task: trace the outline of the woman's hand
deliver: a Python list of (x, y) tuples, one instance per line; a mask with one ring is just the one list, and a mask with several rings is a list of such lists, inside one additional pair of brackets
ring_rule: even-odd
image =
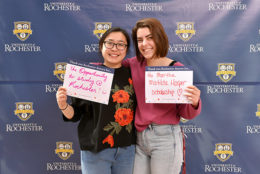
[(187, 88), (185, 90), (186, 94), (184, 94), (191, 103), (194, 108), (197, 108), (199, 103), (200, 97), (200, 95), (201, 91), (195, 86), (187, 86)]
[(62, 110), (67, 107), (67, 91), (65, 87), (61, 86), (60, 86), (56, 94), (57, 103), (60, 109)]

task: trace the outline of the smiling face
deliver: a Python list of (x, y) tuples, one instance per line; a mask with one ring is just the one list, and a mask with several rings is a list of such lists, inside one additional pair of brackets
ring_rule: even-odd
[[(123, 33), (121, 32), (111, 32), (104, 40), (104, 42), (101, 49), (101, 52), (104, 59), (104, 65), (111, 68), (117, 68), (121, 67), (121, 63), (124, 58), (126, 55), (127, 51), (127, 47), (125, 47), (125, 49), (121, 50), (120, 50), (116, 48), (120, 46), (119, 45), (113, 45), (113, 44), (120, 44), (122, 46), (121, 44), (128, 45), (127, 40)], [(112, 48), (107, 48), (104, 43), (108, 43), (110, 46), (112, 43), (113, 46)]]
[(139, 28), (137, 31), (137, 40), (138, 48), (140, 52), (144, 57), (145, 59), (149, 59), (157, 57), (156, 56), (156, 46), (151, 33), (149, 29), (150, 28), (144, 27), (146, 28)]

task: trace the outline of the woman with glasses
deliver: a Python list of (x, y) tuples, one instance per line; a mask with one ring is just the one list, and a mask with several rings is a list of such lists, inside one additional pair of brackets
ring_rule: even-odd
[(138, 21), (132, 30), (132, 37), (136, 51), (136, 57), (124, 60), (123, 64), (130, 67), (132, 72), (133, 84), (135, 90), (138, 106), (137, 104), (135, 119), (135, 126), (137, 130), (137, 134), (136, 151), (134, 167), (134, 174), (178, 174), (180, 173), (183, 160), (183, 139), (181, 130), (179, 124), (180, 118), (191, 119), (195, 118), (201, 112), (200, 90), (194, 86), (187, 87), (186, 92), (187, 99), (191, 101), (191, 104), (169, 104), (145, 103), (145, 66), (184, 66), (180, 63), (166, 57), (169, 45), (167, 36), (161, 23), (156, 18), (146, 18)]
[(106, 105), (77, 98), (72, 98), (71, 104), (67, 104), (67, 96), (65, 87), (60, 87), (56, 95), (58, 105), (63, 114), (64, 121), (79, 121), (78, 131), (78, 135), (81, 151), (81, 166), (83, 174), (132, 174), (135, 151), (135, 132), (133, 123), (135, 107), (135, 95), (132, 82), (130, 69), (122, 66), (121, 63), (126, 55), (129, 48), (130, 40), (126, 31), (120, 28), (111, 28), (105, 32), (99, 42), (99, 48), (104, 60), (103, 66), (115, 69), (114, 76), (109, 101), (108, 105)]

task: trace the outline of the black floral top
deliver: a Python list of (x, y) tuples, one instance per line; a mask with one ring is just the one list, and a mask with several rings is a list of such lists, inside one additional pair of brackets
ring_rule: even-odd
[(88, 150), (94, 152), (98, 152), (106, 148), (120, 147), (129, 146), (135, 143), (136, 138), (135, 134), (134, 123), (134, 113), (136, 104), (136, 100), (132, 82), (130, 69), (122, 66), (121, 68), (115, 69), (111, 92), (108, 105), (98, 103), (77, 98), (71, 98), (71, 104), (74, 109), (74, 116), (70, 120), (63, 116), (64, 121), (74, 121), (72, 122), (80, 121), (78, 127), (78, 136), (81, 150)]

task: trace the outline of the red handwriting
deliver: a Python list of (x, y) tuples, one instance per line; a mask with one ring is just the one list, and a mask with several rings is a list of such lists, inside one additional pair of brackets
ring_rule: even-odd
[(150, 73), (148, 73), (148, 77), (152, 77), (151, 78), (154, 76)]
[(162, 77), (160, 78), (167, 77), (176, 77), (175, 74), (167, 73), (163, 73), (157, 72), (156, 76), (157, 74), (157, 77)]
[(184, 86), (187, 81), (173, 80), (175, 79), (171, 80), (171, 85), (174, 86), (178, 86), (179, 87)]
[(181, 95), (183, 91), (182, 87), (181, 89), (180, 87), (177, 91), (178, 96), (182, 96)]
[(149, 85), (157, 86), (158, 85), (162, 85), (163, 87), (163, 85), (167, 86), (168, 85), (168, 81), (167, 80), (163, 80), (159, 79), (160, 80), (149, 80)]
[(156, 89), (158, 90), (152, 90), (152, 95), (169, 95), (173, 96), (175, 92), (174, 90), (168, 90), (170, 89), (164, 90), (160, 90)]
[(156, 86), (169, 86), (167, 85), (182, 87), (180, 86), (184, 86), (187, 81), (174, 80), (174, 79), (169, 82), (166, 80), (159, 79), (157, 80), (149, 80), (149, 85)]

